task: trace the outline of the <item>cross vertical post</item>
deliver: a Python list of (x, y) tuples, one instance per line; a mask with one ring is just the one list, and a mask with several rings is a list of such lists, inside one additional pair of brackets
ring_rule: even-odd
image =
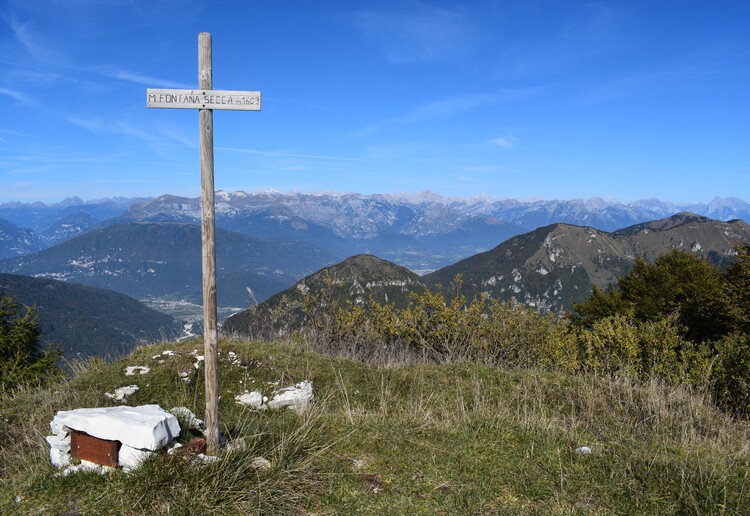
[[(213, 110), (202, 107), (199, 111), (201, 198), (201, 224), (202, 246), (204, 337), (206, 411), (205, 419), (207, 450), (209, 454), (217, 454), (219, 447), (218, 370), (218, 343), (215, 238), (214, 160), (213, 149)], [(199, 36), (199, 90), (212, 90), (212, 39), (210, 33), (202, 32)]]
[(147, 88), (147, 108), (199, 109), (199, 132), (201, 187), (201, 215), (204, 335), (205, 383), (206, 413), (205, 418), (207, 452), (215, 455), (220, 447), (219, 423), (218, 340), (216, 274), (214, 163), (213, 130), (213, 110), (261, 111), (261, 92), (254, 91), (213, 90), (212, 69), (212, 35), (203, 31), (199, 35), (198, 90), (157, 89)]

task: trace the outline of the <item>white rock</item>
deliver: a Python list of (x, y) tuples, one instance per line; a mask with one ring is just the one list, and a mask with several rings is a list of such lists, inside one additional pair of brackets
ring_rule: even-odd
[(137, 374), (135, 373), (141, 374), (145, 374), (149, 372), (150, 372), (150, 368), (149, 368), (145, 366), (129, 366), (125, 368), (125, 375), (127, 376), (131, 376)]
[(237, 438), (230, 441), (226, 444), (226, 451), (234, 451), (243, 450), (247, 448), (247, 444), (244, 438)]
[(260, 471), (267, 471), (271, 469), (271, 462), (266, 459), (262, 457), (257, 457), (253, 459), (250, 465), (253, 468)]
[(79, 465), (72, 465), (62, 470), (61, 473), (64, 476), (82, 471), (89, 472), (94, 472), (102, 475), (114, 469), (93, 463), (88, 461), (82, 460)]
[(365, 467), (369, 461), (365, 458), (355, 458), (353, 459), (352, 460), (352, 464), (355, 469), (361, 469)]
[(183, 447), (183, 445), (175, 441), (169, 445), (169, 446), (167, 450), (167, 454), (172, 455), (176, 454), (177, 450), (182, 447)]
[(194, 461), (201, 462), (199, 463), (207, 464), (214, 463), (221, 460), (222, 459), (218, 456), (210, 456), (202, 453), (194, 456)]
[(58, 412), (51, 425), (52, 428), (64, 428), (85, 432), (97, 438), (109, 440), (116, 440), (129, 447), (145, 450), (158, 450), (180, 435), (180, 426), (175, 416), (165, 411), (157, 405), (145, 405), (136, 407), (85, 408)]
[(312, 382), (307, 380), (299, 383), (292, 387), (287, 387), (273, 392), (271, 399), (268, 401), (267, 406), (272, 409), (278, 409), (286, 407), (300, 413), (306, 409), (313, 398)]
[(235, 396), (235, 401), (239, 404), (253, 408), (257, 409), (261, 409), (264, 403), (264, 399), (261, 393), (256, 391)]
[(174, 407), (168, 411), (179, 419), (177, 420), (182, 420), (187, 426), (187, 428), (202, 429), (204, 426), (204, 421), (200, 419), (186, 407)]
[(583, 446), (576, 449), (575, 452), (578, 454), (590, 454), (592, 453), (592, 449), (591, 448), (587, 446)]
[(111, 399), (118, 401), (126, 401), (127, 396), (129, 396), (133, 394), (139, 390), (139, 387), (136, 385), (130, 385), (115, 389), (114, 393), (105, 392), (105, 396)]

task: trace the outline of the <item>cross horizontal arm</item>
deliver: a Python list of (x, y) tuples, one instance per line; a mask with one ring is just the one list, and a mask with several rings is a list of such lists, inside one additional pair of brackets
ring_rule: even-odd
[(158, 89), (148, 88), (147, 93), (147, 108), (201, 109), (211, 109), (257, 111), (261, 110), (261, 92), (257, 91), (196, 90)]

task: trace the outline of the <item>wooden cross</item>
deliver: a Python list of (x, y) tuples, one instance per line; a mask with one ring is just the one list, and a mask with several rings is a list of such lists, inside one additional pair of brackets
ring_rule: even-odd
[(208, 453), (215, 454), (219, 451), (218, 368), (218, 348), (215, 237), (213, 132), (213, 109), (259, 111), (261, 106), (261, 93), (257, 91), (224, 91), (212, 89), (212, 54), (211, 33), (199, 33), (198, 90), (147, 89), (147, 108), (199, 109), (199, 113), (202, 229), (202, 251), (205, 373), (206, 409), (205, 422)]

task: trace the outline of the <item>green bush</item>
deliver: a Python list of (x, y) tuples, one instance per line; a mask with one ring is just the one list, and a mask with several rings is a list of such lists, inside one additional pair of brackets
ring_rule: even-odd
[(653, 379), (665, 380), (673, 384), (688, 383), (692, 385), (698, 385), (705, 382), (710, 366), (709, 354), (704, 347), (684, 339), (682, 330), (677, 321), (677, 315), (674, 314), (666, 318), (654, 321), (635, 321), (623, 315), (616, 315), (594, 321), (589, 329), (577, 329), (576, 336), (579, 348), (579, 359), (582, 369), (608, 375), (614, 374), (642, 380)]
[(476, 351), (473, 345), (477, 340), (481, 330), (484, 301), (480, 297), (468, 304), (464, 296), (454, 296), (448, 301), (440, 291), (427, 291), (422, 294), (412, 293), (412, 301), (409, 306), (399, 314), (399, 323), (400, 335), (408, 345), (442, 359), (476, 359)]
[[(411, 293), (409, 305), (400, 311), (392, 305), (371, 302), (366, 305), (348, 305), (344, 308), (333, 307), (323, 311), (317, 310), (321, 302), (312, 295), (302, 303), (310, 317), (305, 330), (306, 338), (331, 351), (340, 350), (401, 348), (434, 361), (459, 361), (466, 360), (507, 367), (541, 367), (558, 370), (574, 371), (578, 368), (575, 339), (567, 331), (567, 322), (518, 304), (489, 299), (481, 295), (469, 302), (465, 297), (457, 294), (448, 299), (440, 290)], [(460, 290), (460, 277), (453, 282), (453, 291)]]
[(482, 340), (477, 343), (482, 356), (489, 358), (487, 362), (508, 367), (538, 367), (554, 370), (573, 371), (577, 369), (578, 363), (575, 339), (567, 330), (566, 320), (558, 320), (553, 314), (544, 314), (523, 305), (493, 300), (489, 302), (486, 319), (482, 321)]
[(640, 368), (638, 363), (639, 347), (639, 340), (636, 327), (625, 316), (615, 315), (595, 321), (591, 328), (579, 332), (577, 336), (579, 351), (580, 363), (584, 368), (600, 374), (612, 374), (617, 373), (633, 377), (637, 376)]
[(726, 278), (718, 268), (688, 252), (675, 250), (670, 253), (660, 256), (652, 265), (639, 257), (634, 268), (619, 280), (617, 287), (604, 292), (595, 289), (591, 297), (585, 302), (575, 306), (574, 325), (590, 327), (594, 321), (616, 315), (632, 316), (636, 321), (659, 321), (676, 313), (680, 325), (684, 328), (686, 338), (696, 343), (722, 338), (736, 329), (736, 320), (730, 299), (727, 295), (729, 288)]
[(733, 309), (740, 331), (750, 335), (750, 245), (738, 245), (734, 247), (737, 253), (736, 258), (726, 272), (726, 276), (729, 287), (729, 296), (731, 300)]
[(55, 365), (56, 361), (61, 356), (61, 351), (56, 349), (44, 350), (40, 348), (39, 341), (41, 334), (34, 311), (27, 307), (23, 314), (20, 304), (10, 297), (2, 296), (0, 300), (0, 389), (3, 393), (14, 389), (20, 386), (33, 385), (39, 385), (60, 374)]
[(736, 334), (724, 338), (714, 343), (716, 358), (711, 371), (711, 386), (716, 403), (724, 408), (738, 413), (745, 416), (750, 415), (750, 337), (746, 334)]

